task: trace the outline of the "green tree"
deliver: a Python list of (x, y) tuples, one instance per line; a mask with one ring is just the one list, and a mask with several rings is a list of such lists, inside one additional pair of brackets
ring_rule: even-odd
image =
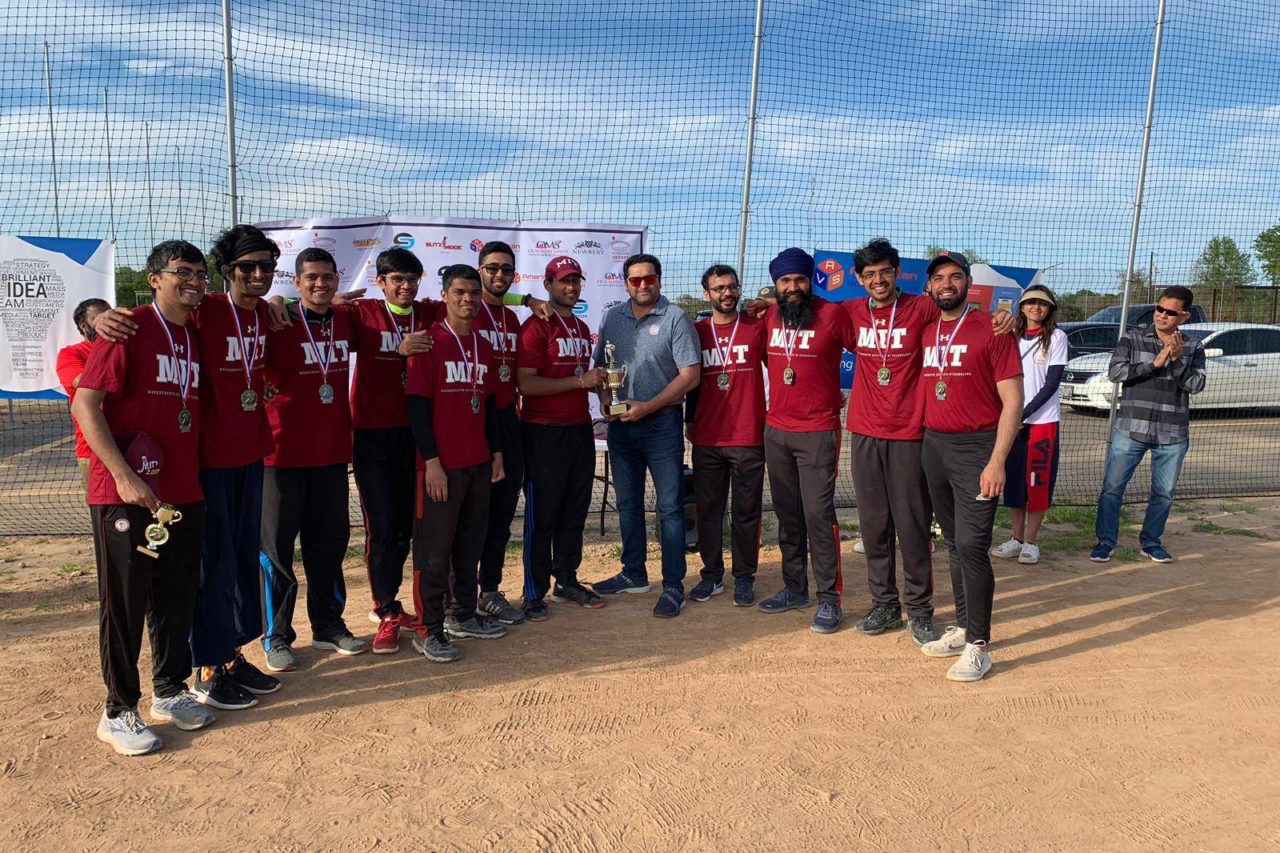
[[(1134, 270), (1129, 279), (1128, 285), (1130, 304), (1149, 302), (1150, 292), (1150, 284), (1147, 274), (1140, 270)], [(1118, 271), (1117, 276), (1118, 283), (1123, 286), (1125, 275), (1124, 271)], [(1123, 289), (1121, 286), (1120, 291), (1121, 298), (1123, 298)]]
[(1218, 288), (1247, 286), (1256, 282), (1256, 274), (1249, 255), (1240, 249), (1230, 236), (1214, 236), (1208, 243), (1193, 267), (1194, 285), (1207, 288)]
[(1271, 281), (1273, 286), (1280, 287), (1280, 224), (1264, 231), (1258, 235), (1254, 243), (1254, 251), (1264, 272)]
[(128, 266), (121, 266), (116, 269), (115, 282), (115, 306), (131, 308), (136, 306), (140, 301), (137, 294), (141, 293), (146, 294), (150, 289), (145, 270), (136, 270)]

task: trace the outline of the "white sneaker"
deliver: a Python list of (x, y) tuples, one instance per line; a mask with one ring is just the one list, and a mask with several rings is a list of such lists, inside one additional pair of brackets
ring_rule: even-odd
[(865, 546), (862, 540), (860, 538), (853, 547), (854, 551), (861, 554), (865, 554)]
[(938, 640), (928, 642), (921, 646), (921, 650), (927, 657), (947, 657), (960, 655), (966, 646), (966, 631), (956, 626), (949, 626)]
[(162, 742), (155, 732), (143, 723), (136, 710), (127, 709), (114, 718), (108, 718), (105, 710), (97, 728), (97, 739), (111, 745), (116, 753), (127, 756), (143, 755), (162, 748)]
[(989, 551), (990, 555), (996, 557), (1005, 559), (1018, 557), (1024, 547), (1023, 543), (1015, 538), (1011, 539), (1000, 545), (992, 547)]
[(164, 698), (152, 697), (150, 715), (153, 720), (167, 721), (172, 723), (178, 728), (185, 731), (199, 730), (215, 722), (215, 716), (209, 709), (198, 703), (196, 697), (189, 691), (185, 690), (173, 696)]
[(985, 648), (985, 642), (966, 644), (960, 657), (949, 669), (945, 675), (948, 680), (963, 682), (972, 682), (980, 680), (992, 669), (992, 661)]
[(1023, 543), (1018, 556), (1018, 562), (1021, 564), (1035, 564), (1039, 562), (1040, 556), (1040, 551), (1037, 545), (1030, 543)]

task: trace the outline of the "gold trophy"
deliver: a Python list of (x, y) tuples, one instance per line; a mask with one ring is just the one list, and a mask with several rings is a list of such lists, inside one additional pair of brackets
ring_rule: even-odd
[(136, 551), (154, 558), (158, 558), (158, 549), (170, 539), (170, 533), (166, 525), (180, 522), (183, 514), (172, 505), (163, 503), (153, 512), (156, 522), (147, 526), (144, 531), (144, 537), (147, 542), (146, 546), (138, 546)]
[(615, 360), (615, 348), (612, 342), (606, 342), (604, 349), (605, 353), (606, 385), (610, 392), (611, 400), (606, 410), (607, 414), (611, 418), (625, 414), (628, 409), (628, 405), (620, 400), (620, 392), (628, 373), (628, 365), (618, 365)]

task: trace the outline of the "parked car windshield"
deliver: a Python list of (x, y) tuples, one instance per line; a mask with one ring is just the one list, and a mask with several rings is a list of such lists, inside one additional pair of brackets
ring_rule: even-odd
[(1120, 320), (1121, 306), (1112, 306), (1100, 310), (1086, 320), (1086, 322), (1113, 323), (1118, 324)]

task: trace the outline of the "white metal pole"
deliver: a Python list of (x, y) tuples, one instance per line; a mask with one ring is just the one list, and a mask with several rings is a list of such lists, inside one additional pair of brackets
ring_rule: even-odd
[(737, 267), (739, 278), (745, 278), (745, 259), (750, 213), (750, 194), (754, 149), (754, 142), (757, 123), (757, 109), (763, 36), (764, 0), (757, 0), (756, 11), (748, 122), (740, 221)]
[[(1158, 0), (1158, 8), (1142, 147), (1137, 180), (1126, 271), (1122, 284), (1123, 290), (1119, 334), (1124, 335), (1127, 329), (1130, 285), (1134, 271), (1138, 237), (1155, 103), (1158, 71), (1166, 9), (1166, 0)], [(1120, 383), (1113, 384), (1113, 394), (1108, 421), (1108, 445), (1110, 445), (1118, 408), (1120, 393)]]
[(238, 176), (238, 166), (236, 156), (236, 131), (233, 75), (231, 0), (223, 0), (222, 6), (224, 41), (224, 77), (227, 153), (229, 227), (234, 227), (239, 221)]
[(56, 155), (56, 140), (51, 75), (50, 46), (48, 41), (44, 41), (44, 59), (49, 127), (53, 199), (56, 232), (56, 236), (61, 236), (60, 204)]
[[(175, 146), (175, 153), (177, 172), (177, 183), (180, 193), (185, 184), (182, 178), (182, 167), (181, 150), (180, 146)], [(179, 226), (179, 234), (182, 239), (188, 239), (188, 235), (185, 228), (185, 214), (184, 212), (185, 204), (179, 204), (178, 208)]]
[(117, 241), (117, 232), (114, 205), (113, 173), (110, 129), (109, 118), (109, 96), (108, 87), (104, 87), (104, 116), (106, 151), (106, 163), (110, 229), (112, 244)]

